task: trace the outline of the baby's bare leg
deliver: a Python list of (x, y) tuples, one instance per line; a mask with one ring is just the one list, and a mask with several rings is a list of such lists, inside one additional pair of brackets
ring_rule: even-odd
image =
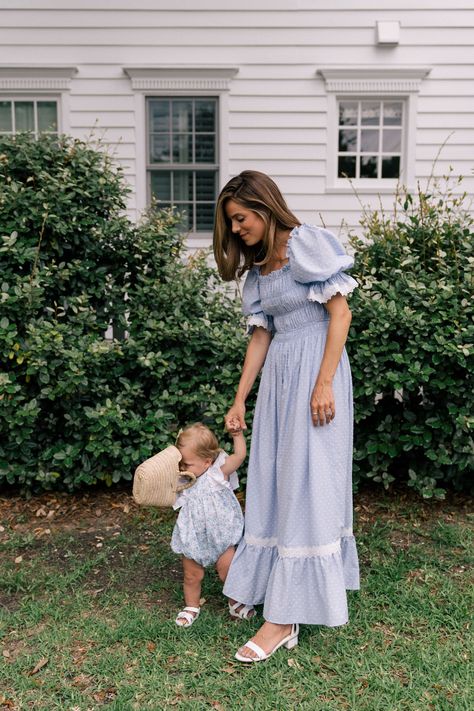
[(182, 559), (183, 569), (183, 587), (185, 602), (187, 606), (196, 607), (200, 607), (201, 587), (201, 583), (204, 576), (204, 568), (194, 560), (183, 557)]
[(225, 582), (231, 562), (235, 553), (235, 547), (231, 546), (220, 556), (215, 565), (218, 574), (221, 581)]

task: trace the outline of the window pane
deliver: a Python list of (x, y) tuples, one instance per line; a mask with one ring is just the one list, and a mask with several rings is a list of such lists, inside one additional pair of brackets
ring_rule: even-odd
[(12, 117), (11, 102), (7, 101), (0, 101), (0, 131), (12, 131)]
[(398, 178), (400, 175), (400, 156), (394, 156), (390, 158), (382, 158), (382, 178)]
[(347, 129), (341, 129), (339, 132), (339, 152), (355, 152), (357, 149), (357, 130)]
[(338, 177), (342, 177), (356, 178), (356, 157), (348, 157), (340, 156), (338, 160)]
[(38, 131), (48, 131), (57, 132), (57, 109), (56, 102), (52, 101), (37, 101), (38, 119)]
[(171, 172), (165, 171), (155, 171), (151, 173), (151, 193), (154, 198), (161, 201), (171, 201)]
[(151, 136), (150, 154), (150, 162), (154, 163), (157, 162), (170, 162), (170, 145), (169, 134), (156, 134)]
[(173, 119), (172, 124), (173, 132), (177, 132), (181, 133), (188, 132), (192, 132), (193, 128), (192, 123), (192, 101), (186, 100), (176, 100), (172, 102), (173, 110)]
[(150, 132), (165, 132), (170, 130), (170, 104), (169, 100), (154, 100), (149, 102), (150, 110)]
[(216, 176), (215, 172), (205, 171), (196, 171), (196, 201), (214, 201), (216, 196), (216, 187), (215, 182)]
[(390, 130), (383, 130), (383, 152), (401, 152), (401, 130), (397, 129)]
[(193, 218), (193, 208), (192, 204), (186, 203), (174, 203), (174, 211), (180, 215), (181, 217), (178, 228), (184, 231), (189, 231), (194, 229)]
[(173, 200), (175, 203), (181, 201), (193, 201), (193, 171), (173, 171)]
[(360, 178), (377, 178), (377, 156), (373, 156), (369, 157), (360, 157)]
[(358, 111), (358, 102), (340, 102), (339, 107), (339, 125), (357, 125)]
[(197, 231), (212, 231), (214, 224), (214, 204), (206, 204), (198, 203), (196, 206), (196, 227)]
[(175, 134), (173, 137), (173, 162), (180, 163), (189, 163), (193, 162), (192, 155), (192, 134)]
[(361, 129), (361, 152), (372, 152), (370, 153), (378, 152), (379, 148), (379, 129)]
[(384, 125), (396, 125), (401, 126), (402, 122), (402, 117), (403, 107), (401, 102), (385, 102), (383, 109), (383, 121)]
[(34, 106), (33, 102), (15, 102), (15, 122), (17, 131), (34, 131), (35, 128), (34, 123)]
[(195, 159), (197, 163), (215, 163), (215, 138), (214, 134), (209, 135), (203, 134), (196, 134), (195, 138), (196, 144), (196, 154)]
[(195, 100), (195, 132), (213, 132), (216, 130), (215, 125), (215, 115), (216, 103), (213, 101), (209, 101)]
[(380, 121), (380, 102), (361, 102), (361, 123), (364, 125), (379, 125)]

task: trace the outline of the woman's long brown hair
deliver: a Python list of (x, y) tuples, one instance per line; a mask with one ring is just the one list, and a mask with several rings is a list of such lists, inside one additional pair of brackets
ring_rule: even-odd
[[(247, 170), (232, 178), (222, 190), (218, 198), (216, 209), (213, 244), (215, 258), (221, 278), (225, 281), (230, 281), (240, 277), (255, 264), (265, 265), (275, 254), (275, 238), (277, 230), (291, 229), (301, 224), (289, 209), (276, 183), (266, 174), (256, 171)], [(225, 212), (225, 204), (230, 198), (245, 208), (253, 211), (264, 221), (266, 228), (262, 242), (252, 246), (246, 246), (240, 238), (232, 233), (231, 224)]]

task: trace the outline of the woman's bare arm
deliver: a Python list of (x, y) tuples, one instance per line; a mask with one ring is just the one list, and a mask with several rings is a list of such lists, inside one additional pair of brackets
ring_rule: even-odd
[(228, 412), (225, 418), (226, 425), (229, 429), (229, 424), (234, 418), (238, 419), (240, 429), (246, 429), (245, 418), (245, 402), (264, 363), (271, 340), (271, 333), (262, 327), (256, 327), (253, 332), (248, 345), (240, 379), (235, 398), (234, 403)]
[(310, 403), (312, 420), (314, 425), (328, 424), (335, 417), (335, 403), (332, 385), (333, 379), (346, 342), (352, 316), (345, 297), (338, 293), (325, 304), (330, 317), (324, 352), (316, 382), (312, 394)]

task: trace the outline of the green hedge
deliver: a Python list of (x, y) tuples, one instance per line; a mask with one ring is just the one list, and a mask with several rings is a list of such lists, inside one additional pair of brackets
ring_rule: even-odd
[[(224, 288), (202, 254), (188, 258), (173, 214), (152, 212), (137, 226), (124, 216), (126, 191), (122, 177), (103, 153), (79, 141), (63, 137), (34, 139), (24, 136), (0, 139), (0, 258), (1, 262), (0, 371), (0, 481), (27, 490), (62, 487), (70, 490), (103, 481), (109, 484), (131, 478), (136, 464), (171, 441), (181, 424), (203, 419), (225, 440), (222, 421), (237, 386), (246, 344), (238, 299)], [(369, 478), (388, 487), (394, 479), (406, 480), (425, 496), (442, 495), (445, 486), (466, 487), (472, 464), (472, 368), (468, 362), (472, 349), (472, 321), (468, 320), (472, 293), (472, 224), (461, 199), (435, 188), (431, 194), (402, 195), (394, 219), (378, 213), (365, 213), (363, 239), (351, 238), (357, 257), (355, 275), (362, 285), (350, 299), (354, 317), (348, 346), (353, 370), (356, 408), (355, 483)], [(129, 337), (108, 341), (102, 336), (110, 322)], [(252, 416), (255, 393), (249, 403), (248, 424)]]
[(390, 216), (379, 210), (365, 212), (362, 222), (364, 236), (351, 239), (357, 256), (354, 274), (360, 284), (351, 301), (354, 317), (348, 346), (353, 371), (356, 412), (355, 473), (358, 478), (370, 478), (387, 486), (396, 479), (404, 479), (425, 497), (442, 496), (445, 485), (458, 489), (472, 487), (471, 475), (474, 468), (472, 428), (473, 424), (473, 290), (474, 238), (473, 221), (466, 207), (466, 195), (459, 195), (459, 180), (454, 193), (447, 179), (413, 195), (404, 190), (397, 196), (396, 209)]
[[(62, 487), (70, 489), (104, 480), (107, 484), (131, 477), (137, 464), (168, 443), (183, 422), (203, 419), (223, 434), (223, 417), (237, 382), (245, 344), (240, 316), (233, 295), (219, 291), (215, 272), (207, 266), (204, 255), (185, 262), (183, 238), (177, 233), (176, 218), (167, 213), (151, 214), (137, 227), (124, 216), (126, 190), (120, 173), (113, 169), (106, 155), (80, 142), (63, 137), (34, 140), (24, 135), (0, 140), (1, 301), (0, 344), (2, 363), (0, 374), (0, 480), (27, 489)], [(126, 340), (105, 341), (103, 334), (111, 320), (117, 329), (130, 332)]]

